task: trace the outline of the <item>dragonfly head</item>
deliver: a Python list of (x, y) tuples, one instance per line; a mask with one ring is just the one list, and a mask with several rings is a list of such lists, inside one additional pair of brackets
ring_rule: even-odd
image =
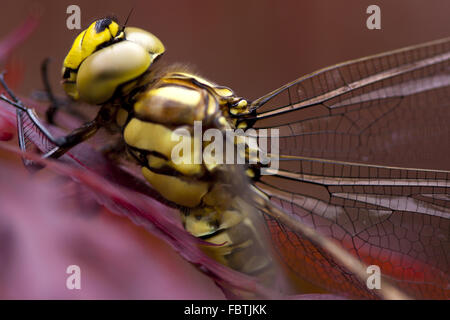
[(64, 61), (62, 70), (63, 88), (68, 95), (75, 100), (81, 100), (93, 104), (102, 104), (112, 98), (118, 87), (140, 76), (147, 71), (157, 57), (163, 54), (165, 49), (161, 41), (154, 35), (142, 29), (131, 27), (121, 27), (113, 18), (103, 18), (94, 22), (85, 30), (78, 35)]

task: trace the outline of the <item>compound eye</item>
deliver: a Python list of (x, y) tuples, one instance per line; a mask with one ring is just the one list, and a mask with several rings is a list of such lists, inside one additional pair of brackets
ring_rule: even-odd
[(123, 41), (104, 48), (96, 52), (87, 58), (81, 65), (78, 71), (76, 82), (77, 91), (81, 100), (93, 104), (102, 104), (112, 98), (116, 90), (120, 85), (136, 78), (145, 72), (149, 67), (152, 61), (150, 54), (138, 44), (127, 41)]
[(151, 54), (153, 59), (160, 55), (164, 53), (165, 49), (163, 44), (156, 36), (151, 33), (139, 28), (133, 27), (126, 27), (124, 31), (125, 33), (126, 40), (133, 42), (138, 44)]

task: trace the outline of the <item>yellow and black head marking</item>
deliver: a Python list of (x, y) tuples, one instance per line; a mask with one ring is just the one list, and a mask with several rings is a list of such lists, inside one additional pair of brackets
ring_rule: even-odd
[(78, 35), (64, 61), (62, 72), (64, 91), (75, 100), (81, 100), (93, 104), (102, 104), (111, 99), (119, 86), (140, 76), (148, 70), (157, 57), (164, 53), (165, 49), (163, 44), (156, 36), (142, 29), (131, 27), (121, 27), (113, 18), (103, 18), (92, 23), (88, 28)]

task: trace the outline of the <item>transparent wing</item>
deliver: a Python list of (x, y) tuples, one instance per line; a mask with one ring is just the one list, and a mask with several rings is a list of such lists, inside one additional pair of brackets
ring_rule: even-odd
[(332, 66), (301, 78), (257, 100), (252, 103), (254, 128), (280, 128), (280, 153), (286, 155), (320, 158), (364, 163), (439, 169), (450, 169), (450, 152), (449, 147), (450, 123), (450, 38), (423, 45), (412, 47)]
[[(380, 266), (382, 272), (413, 297), (430, 298), (448, 298), (450, 253), (450, 194), (449, 190), (450, 138), (450, 38), (430, 43), (352, 61), (327, 68), (301, 78), (253, 102), (250, 114), (241, 117), (252, 121), (255, 129), (280, 128), (279, 152), (268, 149), (280, 156), (280, 170), (272, 176), (264, 176), (255, 184), (277, 207), (281, 206), (293, 222), (300, 220), (324, 236), (334, 239), (362, 262)], [(319, 248), (305, 236), (295, 231), (285, 222), (268, 215), (266, 221), (277, 250), (287, 266), (301, 277), (332, 292), (346, 292), (355, 296), (369, 297), (372, 293), (353, 280), (354, 276), (333, 259), (327, 251)]]
[[(314, 159), (293, 158), (283, 159), (277, 174), (263, 177), (255, 185), (294, 220), (298, 219), (324, 236), (337, 240), (345, 249), (367, 265), (376, 265), (380, 267), (382, 274), (389, 277), (398, 287), (411, 296), (422, 298), (448, 298), (450, 281), (449, 267), (450, 255), (450, 171), (409, 169), (364, 165), (341, 162), (331, 162)], [(291, 230), (289, 226), (271, 217), (265, 217), (276, 248), (285, 264), (299, 276), (333, 292), (345, 292), (355, 296), (371, 297), (371, 291), (357, 283), (352, 275), (315, 247), (307, 238)]]

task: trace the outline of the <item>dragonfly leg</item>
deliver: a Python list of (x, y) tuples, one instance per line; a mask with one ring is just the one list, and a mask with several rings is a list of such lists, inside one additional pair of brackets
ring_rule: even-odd
[[(36, 128), (46, 139), (55, 146), (43, 155), (44, 158), (58, 158), (61, 156), (73, 147), (94, 135), (101, 126), (101, 117), (97, 116), (93, 121), (88, 122), (65, 136), (55, 138), (40, 121), (33, 109), (26, 107), (7, 85), (4, 79), (4, 74), (0, 73), (0, 82), (10, 97), (11, 99), (7, 98), (4, 94), (0, 95), (0, 99), (8, 103), (17, 108), (18, 129), (19, 145), (22, 151), (27, 151), (25, 132), (23, 125), (23, 120), (26, 115)], [(25, 165), (28, 164), (24, 161)]]
[(50, 106), (49, 107), (46, 111), (46, 118), (47, 122), (51, 124), (55, 124), (54, 120), (56, 113), (60, 108), (60, 106), (56, 99), (54, 95), (49, 81), (48, 74), (48, 67), (50, 60), (50, 58), (45, 58), (41, 65), (41, 75), (47, 97), (48, 98), (50, 102)]
[(49, 106), (45, 113), (47, 123), (54, 125), (57, 125), (57, 121), (56, 116), (61, 110), (75, 117), (83, 122), (87, 122), (88, 118), (81, 112), (76, 108), (74, 108), (74, 101), (67, 97), (65, 99), (55, 96), (52, 89), (49, 79), (48, 72), (49, 65), (52, 59), (49, 58), (45, 58), (41, 64), (41, 78), (44, 86), (44, 90), (35, 92), (36, 99), (45, 101)]
[(97, 132), (100, 127), (100, 125), (96, 118), (95, 120), (89, 122), (78, 128), (74, 130), (69, 134), (65, 136), (56, 138), (57, 146), (43, 155), (44, 158), (58, 158), (68, 151), (72, 148), (91, 137)]

